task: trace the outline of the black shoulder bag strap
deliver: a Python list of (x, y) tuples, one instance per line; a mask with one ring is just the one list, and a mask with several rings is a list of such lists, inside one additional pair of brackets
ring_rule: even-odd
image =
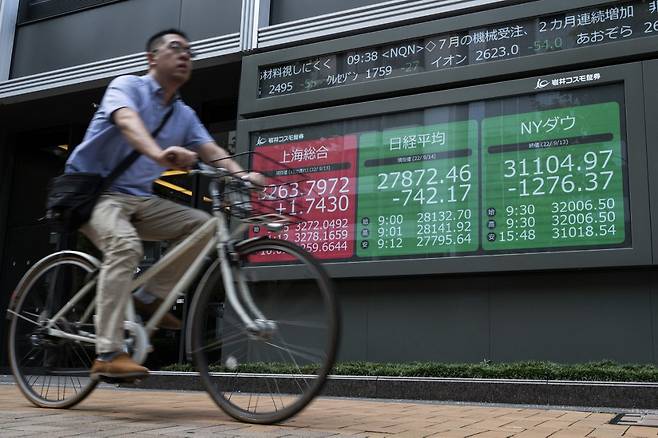
[[(140, 151), (134, 150), (120, 162), (114, 170), (104, 179), (99, 192), (101, 193), (108, 189), (114, 181), (117, 178), (131, 166), (141, 155)], [(164, 127), (174, 111), (174, 103), (171, 108), (164, 116), (160, 124), (150, 135), (155, 139), (160, 132)]]

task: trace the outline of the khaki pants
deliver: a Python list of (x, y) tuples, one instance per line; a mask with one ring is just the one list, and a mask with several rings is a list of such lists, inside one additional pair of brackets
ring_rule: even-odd
[[(136, 268), (144, 255), (141, 240), (161, 241), (167, 240), (175, 244), (181, 241), (209, 219), (210, 215), (200, 210), (189, 208), (158, 197), (141, 197), (116, 193), (103, 194), (94, 209), (90, 221), (80, 229), (104, 254), (98, 281), (96, 305), (97, 309), (96, 334), (97, 338), (96, 353), (105, 353), (123, 350), (123, 325), (127, 303), (131, 296), (129, 285), (133, 278)], [(168, 294), (185, 270), (208, 241), (199, 238), (193, 247), (166, 269), (153, 278), (145, 287), (147, 291), (162, 298)]]

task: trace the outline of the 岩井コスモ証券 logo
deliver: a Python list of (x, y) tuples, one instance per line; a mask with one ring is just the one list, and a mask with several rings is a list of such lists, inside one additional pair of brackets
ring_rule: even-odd
[(549, 86), (558, 86), (569, 85), (579, 83), (585, 83), (590, 82), (597, 81), (601, 79), (601, 73), (592, 73), (590, 74), (586, 74), (571, 76), (555, 78), (548, 80), (549, 79), (538, 78), (536, 84), (535, 89), (543, 89)]

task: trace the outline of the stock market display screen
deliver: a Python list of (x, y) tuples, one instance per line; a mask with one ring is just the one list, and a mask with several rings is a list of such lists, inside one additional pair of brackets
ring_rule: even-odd
[[(624, 94), (623, 84), (608, 85), (493, 99), (314, 125), (251, 133), (251, 149), (256, 152), (251, 166), (267, 175), (276, 175), (279, 183), (263, 190), (262, 198), (286, 200), (274, 207), (281, 213), (301, 218), (273, 237), (292, 240), (324, 260), (365, 260), (539, 252), (627, 247), (631, 246)], [(260, 254), (254, 262), (286, 261), (276, 254)], [(251, 226), (251, 236), (270, 233), (261, 226)]]
[(485, 64), (501, 60), (523, 58), (532, 56), (655, 36), (658, 32), (658, 0), (636, 0), (632, 1), (617, 1), (591, 7), (572, 10), (555, 14), (524, 19), (413, 39), (354, 49), (271, 65), (260, 66), (258, 72), (259, 98), (265, 98), (295, 94), (314, 90), (340, 87), (398, 77), (403, 77), (426, 72), (444, 71), (470, 65)]

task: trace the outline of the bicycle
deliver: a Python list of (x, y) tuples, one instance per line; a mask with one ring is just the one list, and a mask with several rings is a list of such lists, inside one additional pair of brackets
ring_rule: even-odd
[[(320, 392), (334, 363), (339, 335), (339, 314), (332, 283), (322, 266), (305, 250), (290, 242), (267, 237), (245, 238), (245, 232), (251, 224), (257, 224), (275, 232), (298, 219), (275, 212), (255, 208), (259, 203), (248, 184), (223, 169), (204, 165), (189, 172), (209, 176), (213, 216), (210, 220), (134, 280), (131, 287), (135, 290), (165, 268), (196, 239), (208, 239), (207, 244), (160, 306), (145, 325), (140, 325), (131, 300), (126, 311), (126, 351), (141, 365), (152, 350), (149, 340), (161, 318), (197, 277), (210, 255), (217, 256), (203, 274), (191, 302), (186, 335), (190, 352), (205, 388), (217, 405), (230, 416), (241, 421), (263, 424), (280, 422), (298, 413)], [(80, 402), (92, 392), (99, 382), (88, 377), (95, 353), (94, 318), (95, 306), (94, 293), (100, 262), (89, 254), (69, 250), (58, 252), (41, 259), (22, 278), (12, 295), (7, 314), (9, 321), (9, 356), (11, 369), (20, 390), (35, 406), (51, 408), (69, 408)], [(266, 251), (284, 255), (304, 271), (303, 279), (285, 287), (268, 280), (249, 260)], [(236, 227), (229, 224), (231, 217), (238, 217), (241, 223)]]

